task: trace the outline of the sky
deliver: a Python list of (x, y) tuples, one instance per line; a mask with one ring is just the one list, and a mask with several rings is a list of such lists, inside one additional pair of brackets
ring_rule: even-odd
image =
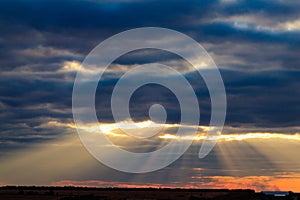
[[(0, 6), (0, 185), (65, 185), (107, 187), (173, 187), (196, 188), (247, 188), (258, 190), (280, 190), (300, 192), (300, 161), (299, 157), (300, 143), (300, 70), (300, 2), (291, 0), (199, 0), (195, 1), (113, 0), (40, 0), (2, 0)], [(148, 111), (151, 105), (158, 103), (165, 106), (167, 113), (166, 126), (158, 125), (162, 130), (159, 134), (151, 138), (133, 138), (118, 129), (118, 124), (113, 119), (110, 104), (111, 93), (122, 74), (134, 67), (144, 64), (159, 63), (171, 66), (182, 73), (194, 88), (199, 103), (200, 115), (197, 136), (188, 150), (179, 159), (168, 166), (157, 171), (139, 174), (122, 172), (109, 168), (95, 159), (86, 149), (78, 137), (72, 114), (72, 92), (76, 74), (85, 58), (99, 43), (112, 36), (126, 30), (143, 27), (161, 27), (178, 31), (192, 38), (203, 46), (218, 67), (224, 82), (227, 99), (227, 113), (223, 131), (212, 151), (203, 159), (198, 158), (199, 148), (206, 138), (211, 114), (211, 100), (205, 82), (185, 60), (170, 52), (153, 49), (137, 50), (121, 56), (112, 63), (99, 83), (95, 98), (95, 104), (99, 124), (85, 123), (84, 128), (92, 130), (99, 125), (110, 140), (119, 147), (132, 152), (145, 152), (154, 151), (168, 144), (175, 137), (177, 129), (181, 128), (185, 130), (185, 136), (177, 139), (183, 142), (190, 139), (191, 124), (180, 124), (180, 107), (175, 95), (168, 89), (152, 83), (138, 89), (131, 98), (130, 109), (132, 119), (141, 126), (136, 131), (140, 133), (148, 133), (149, 118)], [(166, 77), (167, 80), (176, 81), (176, 77)]]

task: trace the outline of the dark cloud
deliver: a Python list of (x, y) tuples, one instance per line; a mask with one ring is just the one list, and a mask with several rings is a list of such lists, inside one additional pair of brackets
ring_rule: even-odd
[(176, 24), (182, 20), (184, 16), (197, 12), (198, 16), (209, 13), (208, 8), (213, 5), (215, 1), (193, 1), (188, 4), (183, 1), (174, 1), (170, 3), (167, 1), (130, 2), (112, 2), (90, 1), (72, 1), (68, 0), (64, 1), (53, 1), (45, 0), (41, 2), (35, 1), (2, 1), (1, 16), (6, 17), (5, 21), (8, 23), (26, 25), (41, 30), (53, 30), (68, 29), (72, 30), (72, 28), (79, 29), (93, 29), (98, 28), (102, 29), (113, 28), (120, 29), (135, 26), (147, 26), (159, 24)]
[[(227, 122), (240, 123), (238, 122), (252, 124), (256, 126), (269, 126), (273, 127), (288, 126), (297, 126), (298, 123), (296, 119), (299, 112), (299, 107), (295, 102), (299, 101), (299, 94), (297, 88), (299, 85), (299, 71), (266, 71), (268, 72), (254, 73), (224, 72), (223, 77), (225, 81), (228, 101), (228, 109)], [(228, 78), (233, 77), (235, 78)]]
[[(223, 70), (221, 72), (225, 85), (228, 104), (226, 124), (230, 126), (242, 126), (277, 127), (297, 126), (299, 120), (298, 116), (300, 107), (297, 104), (300, 95), (297, 89), (299, 86), (299, 79), (300, 75), (298, 71), (277, 71), (255, 72), (242, 72)], [(138, 121), (149, 119), (148, 112), (149, 107), (155, 103), (160, 103), (166, 107), (171, 117), (167, 118), (169, 123), (178, 123), (180, 118), (180, 109), (176, 97), (161, 87), (148, 85), (136, 91), (132, 98), (131, 110), (133, 118)], [(209, 95), (204, 82), (199, 75), (189, 74), (187, 77), (196, 91), (200, 103), (201, 117), (201, 124), (208, 124), (210, 117), (210, 104)], [(96, 101), (96, 106), (99, 113), (104, 121), (109, 120), (113, 120), (110, 108), (110, 95), (116, 82), (111, 82), (105, 81), (105, 88), (99, 86)]]
[(297, 10), (300, 6), (298, 2), (292, 1), (285, 1), (285, 2), (277, 0), (276, 1), (260, 0), (249, 1), (245, 0), (240, 0), (242, 1), (237, 1), (237, 3), (228, 4), (221, 7), (220, 12), (228, 16), (228, 15), (247, 14), (253, 14), (251, 13), (258, 14), (263, 14), (269, 17), (270, 17), (282, 20), (282, 21), (288, 19), (296, 17), (294, 16), (299, 16), (299, 14)]
[[(299, 20), (299, 3), (288, 1), (234, 1), (230, 3), (219, 1), (168, 1), (133, 1), (107, 2), (70, 0), (60, 1), (0, 1), (0, 118), (1, 150), (23, 148), (26, 144), (39, 143), (69, 132), (64, 128), (41, 126), (50, 121), (57, 121), (63, 123), (72, 122), (71, 103), (73, 82), (75, 75), (75, 71), (60, 71), (66, 61), (76, 61), (80, 63), (89, 52), (100, 42), (116, 33), (132, 28), (148, 26), (160, 26), (177, 30), (187, 34), (203, 44), (221, 68), (221, 73), (224, 80), (227, 94), (228, 106), (226, 125), (230, 126), (267, 128), (299, 126), (300, 101), (299, 86), (299, 60), (300, 44), (299, 29), (290, 31), (284, 29), (273, 31), (269, 28), (283, 22)], [(131, 108), (133, 119), (138, 120), (148, 119), (148, 107), (154, 103), (162, 103), (168, 110), (168, 122), (177, 123), (181, 117), (177, 99), (166, 89), (158, 86), (148, 85), (136, 92), (132, 100)], [(179, 57), (163, 52), (145, 50), (120, 57), (115, 63), (125, 65), (157, 62), (178, 61)], [(110, 98), (113, 87), (118, 80), (111, 78), (101, 82), (97, 94), (96, 103), (99, 120), (106, 122), (111, 122)], [(210, 102), (208, 92), (200, 76), (191, 73), (186, 75), (197, 93), (201, 112), (201, 124), (208, 124), (210, 116)], [(256, 22), (246, 23), (246, 28), (237, 26), (231, 16), (253, 15)], [(257, 29), (264, 25), (267, 29)]]
[[(188, 4), (183, 1), (173, 1), (171, 5), (168, 1), (132, 2), (107, 2), (85, 1), (48, 1), (1, 1), (0, 12), (1, 39), (0, 58), (1, 69), (9, 69), (24, 65), (40, 64), (45, 66), (50, 63), (59, 63), (66, 60), (77, 60), (82, 61), (85, 55), (96, 45), (104, 39), (119, 32), (132, 28), (147, 26), (160, 26), (182, 31), (202, 42), (217, 43), (222, 43), (231, 41), (235, 44), (243, 42), (249, 44), (254, 42), (263, 43), (278, 43), (287, 45), (299, 51), (299, 34), (294, 32), (275, 33), (250, 29), (248, 30), (241, 30), (229, 23), (221, 22), (210, 22), (217, 18), (227, 18), (233, 15), (240, 14), (256, 14), (262, 11), (270, 21), (275, 21), (273, 25), (277, 22), (278, 15), (282, 13), (286, 16), (291, 16), (292, 19), (297, 19), (293, 10), (297, 10), (299, 4), (263, 1), (255, 1), (254, 3), (246, 1), (239, 1), (228, 5), (219, 1), (192, 1)], [(22, 50), (27, 49), (35, 49), (39, 51), (36, 47), (52, 48), (55, 50), (67, 50), (70, 55), (36, 57), (22, 54)], [(290, 60), (289, 64), (296, 67), (298, 63), (294, 58), (287, 58), (279, 62)], [(259, 23), (260, 16), (256, 18)], [(51, 65), (47, 67), (53, 69)]]

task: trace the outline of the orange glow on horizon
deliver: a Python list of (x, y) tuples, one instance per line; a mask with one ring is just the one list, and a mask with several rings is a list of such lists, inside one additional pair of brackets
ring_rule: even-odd
[[(148, 184), (134, 183), (112, 182), (108, 182), (97, 180), (76, 181), (70, 180), (63, 180), (53, 183), (53, 185), (58, 186), (65, 186), (92, 187), (110, 187), (133, 188), (172, 188), (195, 189), (252, 189), (257, 192), (269, 190), (270, 191), (287, 191), (300, 192), (300, 174), (297, 174), (296, 177), (266, 176), (248, 176), (244, 177), (222, 176), (207, 176), (191, 177), (196, 180), (194, 181), (183, 184), (179, 182), (172, 183), (167, 185), (161, 184)], [(197, 178), (211, 180), (208, 182), (198, 182)]]

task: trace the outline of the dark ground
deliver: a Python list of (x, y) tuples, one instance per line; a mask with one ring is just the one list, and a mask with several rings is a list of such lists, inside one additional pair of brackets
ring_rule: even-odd
[(143, 188), (98, 188), (76, 187), (33, 187), (11, 186), (0, 187), (0, 200), (20, 200), (18, 199), (27, 200), (103, 200), (101, 199), (110, 200), (155, 200), (153, 199), (162, 200), (174, 199), (183, 200), (285, 200), (300, 200), (300, 195), (290, 192), (286, 197), (278, 197), (261, 193), (257, 193), (253, 190), (230, 190), (224, 189), (220, 190), (208, 189), (171, 189), (163, 188), (165, 189)]

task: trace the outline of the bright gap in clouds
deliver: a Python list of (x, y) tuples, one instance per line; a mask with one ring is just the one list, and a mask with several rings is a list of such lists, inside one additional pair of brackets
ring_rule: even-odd
[[(133, 129), (138, 127), (138, 131), (144, 132), (143, 129), (148, 130), (146, 129), (151, 128), (160, 127), (165, 129), (165, 131), (160, 132), (158, 137), (162, 139), (171, 139), (186, 140), (188, 139), (197, 141), (207, 139), (212, 139), (205, 133), (209, 130), (214, 129), (213, 127), (205, 126), (198, 126), (198, 131), (197, 135), (194, 139), (189, 132), (190, 125), (170, 124), (161, 124), (153, 122), (148, 120), (140, 122), (127, 121), (119, 122), (119, 124), (113, 123), (91, 124), (87, 124), (84, 126), (80, 126), (80, 128), (84, 129), (91, 132), (99, 130), (98, 127), (100, 127), (104, 134), (108, 135), (124, 137), (131, 137), (120, 131), (119, 127), (127, 129)], [(289, 133), (271, 132), (254, 132), (256, 131), (239, 133), (227, 134), (221, 134), (214, 139), (220, 141), (235, 141), (235, 140), (239, 141), (253, 139), (285, 139), (289, 140), (300, 141), (300, 127), (299, 132), (293, 133), (287, 134)], [(180, 127), (182, 127), (186, 129), (185, 135), (181, 137), (176, 136), (176, 132), (172, 133), (169, 131), (170, 129), (175, 130)], [(72, 127), (71, 124), (66, 126)]]

